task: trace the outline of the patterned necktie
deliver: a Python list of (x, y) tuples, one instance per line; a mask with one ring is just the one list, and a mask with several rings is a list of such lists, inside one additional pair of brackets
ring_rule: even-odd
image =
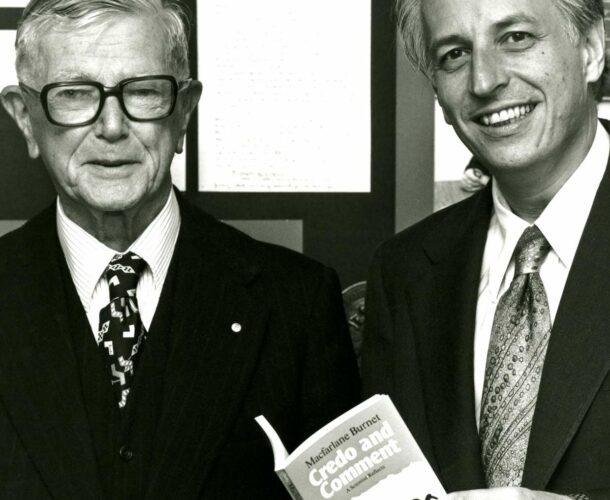
[(495, 313), (488, 353), (481, 407), (480, 432), (484, 470), (488, 487), (511, 486), (520, 486), (521, 482), (540, 379), (551, 330), (551, 321), (546, 293), (539, 274), (539, 269), (551, 246), (536, 226), (530, 226), (523, 233), (517, 244), (514, 255), (515, 275), (508, 289), (500, 299)]
[(118, 404), (121, 409), (125, 407), (133, 379), (136, 360), (142, 343), (146, 337), (146, 331), (141, 321), (136, 294), (136, 288), (140, 276), (147, 263), (131, 251), (123, 255), (116, 254), (107, 267), (105, 274), (109, 287), (110, 303), (100, 310), (100, 318), (98, 338), (107, 356), (111, 377), (111, 381), (116, 393)]

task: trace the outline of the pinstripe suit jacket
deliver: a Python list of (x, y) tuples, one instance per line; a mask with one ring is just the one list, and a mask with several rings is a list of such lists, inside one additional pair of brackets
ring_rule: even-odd
[[(332, 418), (358, 402), (359, 383), (334, 272), (294, 252), (254, 240), (200, 212), (181, 200), (182, 224), (170, 271), (136, 374), (127, 416), (120, 416), (110, 396), (110, 384), (106, 384), (103, 360), (99, 357), (61, 251), (55, 229), (55, 210), (51, 207), (18, 230), (0, 239), (0, 499), (198, 498), (282, 498), (286, 495), (274, 474), (270, 447), (252, 419), (259, 413), (265, 414), (290, 448)], [(241, 323), (241, 332), (232, 332), (231, 324)]]

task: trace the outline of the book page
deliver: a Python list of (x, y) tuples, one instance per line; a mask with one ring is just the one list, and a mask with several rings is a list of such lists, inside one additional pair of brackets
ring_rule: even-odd
[(387, 396), (374, 396), (373, 404), (365, 407), (305, 449), (299, 447), (291, 456), (286, 471), (294, 485), (304, 499), (335, 499), (382, 500), (443, 499), (446, 493), (396, 409)]
[(197, 4), (199, 78), (203, 84), (203, 93), (199, 108), (199, 190), (204, 191), (274, 192), (370, 192), (371, 125), (370, 106), (371, 0), (309, 0), (304, 2), (232, 0), (230, 9), (222, 0), (209, 0)]

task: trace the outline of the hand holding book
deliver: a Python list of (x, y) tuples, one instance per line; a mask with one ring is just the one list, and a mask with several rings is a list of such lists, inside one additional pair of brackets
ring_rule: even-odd
[(263, 416), (255, 418), (266, 433), (274, 452), (276, 472), (295, 500), (324, 499), (390, 500), (394, 498), (404, 500), (440, 500), (446, 496), (444, 489), (388, 396), (375, 395), (334, 420), (312, 435), (292, 453), (288, 454), (278, 435)]

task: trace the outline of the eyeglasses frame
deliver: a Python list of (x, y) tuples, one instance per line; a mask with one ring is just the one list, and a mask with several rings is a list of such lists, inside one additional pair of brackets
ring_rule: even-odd
[[(46, 116), (50, 123), (58, 126), (67, 127), (79, 127), (89, 125), (97, 121), (103, 109), (107, 97), (114, 96), (118, 99), (120, 105), (123, 112), (128, 119), (135, 122), (148, 122), (161, 120), (171, 115), (175, 108), (177, 101), (178, 93), (190, 85), (192, 79), (188, 79), (178, 83), (176, 79), (170, 75), (146, 75), (148, 76), (134, 77), (122, 80), (115, 86), (109, 87), (95, 81), (83, 80), (51, 83), (47, 84), (39, 91), (19, 81), (19, 87), (28, 92), (38, 95)], [(47, 96), (50, 91), (55, 88), (73, 86), (75, 85), (90, 85), (96, 87), (100, 93), (100, 99), (98, 109), (94, 116), (90, 119), (76, 124), (64, 124), (53, 119), (48, 108)], [(164, 115), (150, 119), (144, 119), (133, 117), (126, 108), (123, 98), (123, 88), (130, 83), (138, 81), (158, 80), (160, 79), (170, 81), (172, 88), (172, 103), (169, 110)]]

